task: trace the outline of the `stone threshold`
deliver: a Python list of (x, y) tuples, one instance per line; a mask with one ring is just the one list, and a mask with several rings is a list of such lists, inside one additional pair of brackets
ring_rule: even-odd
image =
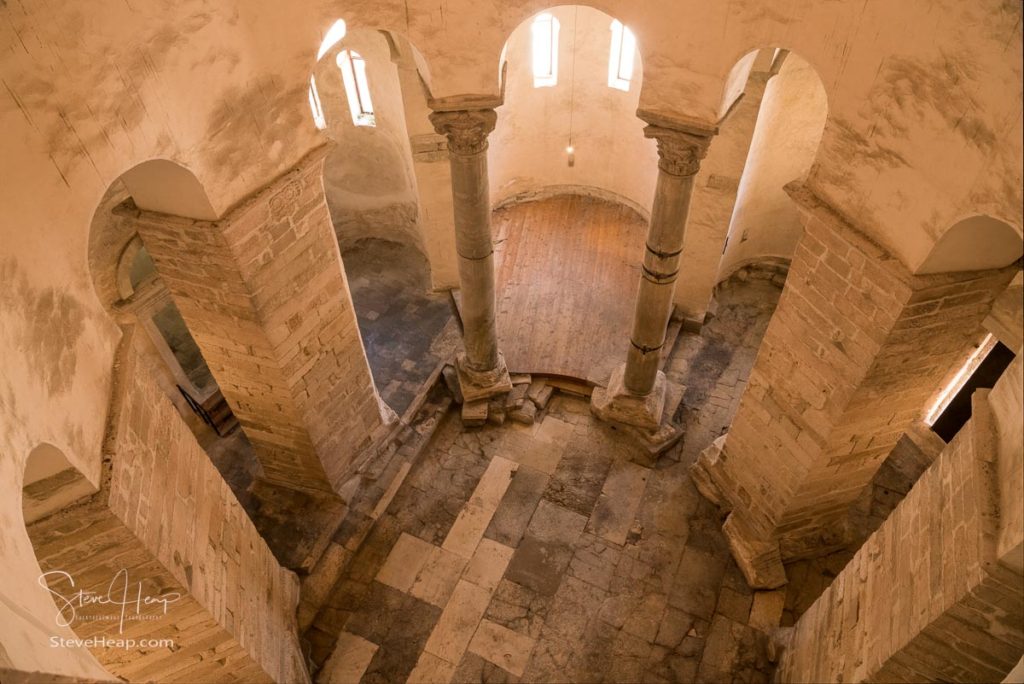
[(415, 399), (374, 456), (363, 463), (345, 487), (349, 504), (347, 512), (309, 574), (302, 579), (298, 612), (298, 627), (301, 635), (309, 628), (332, 588), (392, 500), (416, 461), (429, 443), (453, 401), (440, 379), (442, 368), (449, 363), (445, 360), (438, 364)]

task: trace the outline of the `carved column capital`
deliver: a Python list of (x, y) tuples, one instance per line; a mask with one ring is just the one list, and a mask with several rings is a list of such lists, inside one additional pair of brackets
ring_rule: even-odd
[(469, 110), (437, 111), (430, 114), (429, 118), (436, 131), (447, 138), (449, 151), (454, 154), (465, 156), (480, 154), (487, 150), (489, 133), (495, 129), (497, 115), (493, 108)]
[(677, 176), (691, 176), (697, 174), (700, 168), (700, 162), (706, 155), (712, 138), (712, 134), (700, 134), (651, 124), (644, 128), (645, 137), (656, 139), (659, 157), (659, 167), (663, 172)]

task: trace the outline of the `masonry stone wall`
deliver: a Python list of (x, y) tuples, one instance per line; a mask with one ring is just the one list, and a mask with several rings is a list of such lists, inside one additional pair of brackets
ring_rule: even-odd
[(119, 570), (132, 596), (138, 586), (142, 597), (180, 598), (168, 603), (166, 615), (159, 604), (143, 604), (139, 620), (134, 604), (127, 607), (123, 629), (119, 626), (117, 606), (89, 604), (78, 608), (72, 627), (79, 638), (172, 639), (174, 647), (94, 647), (89, 649), (111, 673), (133, 681), (176, 679), (181, 681), (308, 682), (296, 634), (295, 611), (299, 596), (296, 576), (280, 567), (228, 487), (153, 378), (153, 371), (141, 357), (130, 330), (119, 351), (111, 413), (104, 451), (104, 474), (99, 492), (80, 503), (27, 526), (42, 571), (66, 571), (75, 582), (73, 590), (67, 579), (56, 574), (49, 578), (50, 591), (68, 595), (79, 589), (118, 596), (122, 587)]
[(364, 352), (321, 181), (323, 153), (322, 149), (216, 222), (196, 221), (130, 209), (121, 213), (138, 223), (139, 231), (218, 384), (256, 451), (266, 480), (283, 486), (337, 491), (357, 457), (365, 451), (382, 425), (380, 407)]
[[(1020, 417), (1019, 389), (1016, 404), (1009, 403), (996, 392), (979, 391), (974, 395), (973, 416), (882, 526), (867, 541), (831, 585), (797, 623), (778, 670), (781, 682), (870, 681), (905, 682), (928, 681), (1002, 681), (1024, 651), (1024, 575), (1002, 556), (998, 541), (1005, 532), (1007, 515), (1017, 520), (1022, 502), (1020, 480), (1005, 480), (1004, 460), (1020, 460), (1021, 445), (1019, 428), (1010, 451), (1006, 451), (1006, 429), (1013, 424), (999, 419), (998, 406), (1006, 404)], [(1007, 373), (997, 386), (1003, 393), (1008, 385), (1020, 382), (1020, 359), (1014, 372)], [(999, 492), (1011, 487), (1015, 495), (1009, 508)]]
[(805, 233), (795, 253), (785, 290), (767, 331), (744, 396), (720, 453), (703, 454), (695, 469), (704, 472), (734, 515), (731, 532), (735, 549), (736, 534), (777, 546), (783, 560), (826, 553), (847, 544), (846, 523), (849, 508), (911, 423), (920, 417), (930, 398), (973, 340), (992, 302), (1013, 276), (1012, 269), (914, 277), (896, 260), (836, 216), (806, 190), (794, 189), (795, 198), (805, 206)]

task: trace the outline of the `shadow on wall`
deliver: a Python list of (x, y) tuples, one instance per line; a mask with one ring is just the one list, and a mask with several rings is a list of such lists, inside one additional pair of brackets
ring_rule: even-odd
[(489, 166), (492, 205), (498, 205), (517, 195), (544, 196), (544, 188), (557, 185), (560, 194), (570, 189), (624, 203), (646, 214), (652, 199), (657, 173), (656, 143), (643, 136), (644, 123), (636, 115), (642, 81), (640, 54), (630, 32), (611, 16), (587, 6), (556, 6), (524, 21), (510, 34), (503, 53), (507, 63), (504, 104), (498, 110), (498, 124), (490, 139)]

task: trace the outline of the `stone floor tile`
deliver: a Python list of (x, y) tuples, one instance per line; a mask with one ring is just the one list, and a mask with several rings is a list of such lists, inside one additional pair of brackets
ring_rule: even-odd
[(725, 560), (708, 552), (688, 545), (685, 549), (677, 571), (669, 601), (671, 605), (687, 613), (710, 621), (716, 606)]
[(430, 556), (419, 573), (409, 592), (413, 596), (439, 607), (443, 608), (449, 599), (467, 563), (466, 559), (442, 548), (434, 547)]
[(552, 598), (505, 578), (501, 580), (486, 611), (485, 617), (514, 631), (537, 639), (544, 625)]
[(693, 627), (695, 619), (691, 616), (678, 609), (668, 606), (664, 612), (654, 643), (673, 651), (677, 650)]
[(451, 684), (518, 684), (520, 678), (475, 654), (467, 651), (451, 679)]
[(510, 483), (512, 477), (519, 465), (514, 462), (498, 456), (492, 459), (469, 500), (458, 516), (443, 544), (443, 548), (466, 558), (470, 558), (478, 545)]
[(544, 542), (531, 535), (527, 534), (520, 543), (509, 564), (506, 575), (509, 580), (523, 585), (541, 594), (551, 596), (556, 592), (573, 554), (571, 546), (567, 544), (554, 542)]
[(625, 621), (622, 626), (623, 631), (650, 643), (654, 642), (659, 630), (667, 605), (667, 596), (660, 594), (646, 594)]
[(542, 682), (546, 684), (579, 684), (582, 680), (578, 677), (574, 676), (570, 666), (573, 656), (575, 645), (556, 636), (545, 637), (542, 631), (542, 638), (538, 640), (531, 658), (522, 676), (522, 682)]
[(612, 655), (607, 672), (603, 681), (608, 682), (620, 682), (626, 684), (630, 684), (642, 681), (644, 672), (652, 646), (648, 642), (621, 630), (616, 636), (612, 646)]
[(459, 663), (490, 601), (490, 592), (469, 582), (460, 579), (447, 605), (443, 610), (439, 619), (425, 646), (425, 651), (444, 659), (455, 666)]
[(326, 684), (357, 684), (363, 675), (378, 649), (378, 645), (353, 634), (342, 632), (337, 638), (335, 649), (318, 674), (317, 681)]
[(380, 582), (404, 592), (409, 591), (417, 577), (436, 547), (418, 538), (403, 532), (377, 574), (376, 579)]
[(485, 533), (485, 537), (512, 547), (518, 545), (549, 481), (549, 476), (529, 467), (521, 467), (516, 472)]
[(591, 585), (597, 589), (607, 591), (619, 560), (620, 550), (605, 540), (585, 532), (577, 541), (569, 568), (570, 575)]
[(535, 644), (535, 640), (529, 637), (510, 630), (499, 624), (483, 619), (480, 624), (468, 647), (468, 651), (476, 654), (518, 677), (522, 676)]
[(420, 656), (415, 667), (406, 681), (407, 684), (446, 684), (451, 681), (456, 670), (456, 666), (443, 659), (425, 651)]
[(536, 438), (541, 441), (556, 444), (564, 445), (570, 441), (574, 428), (573, 424), (548, 414), (541, 422), (536, 434)]
[(612, 466), (604, 485), (587, 527), (588, 531), (619, 545), (625, 544), (628, 534), (634, 523), (650, 470), (630, 462), (616, 461)]
[(752, 627), (766, 633), (770, 633), (780, 625), (786, 597), (785, 588), (772, 591), (758, 591), (753, 594), (752, 605), (747, 623)]
[(489, 591), (494, 591), (497, 587), (502, 578), (514, 552), (513, 548), (484, 537), (480, 542), (473, 556), (470, 560), (463, 573), (462, 578)]
[(548, 609), (545, 619), (545, 628), (564, 637), (578, 642), (582, 640), (589, 625), (598, 615), (605, 598), (605, 593), (595, 590), (592, 586), (574, 578), (566, 576), (563, 580)]
[(716, 608), (716, 612), (721, 614), (737, 622), (747, 624), (750, 613), (752, 602), (752, 595), (741, 593), (731, 588), (723, 586), (720, 591)]
[(559, 442), (544, 441), (526, 431), (516, 430), (508, 430), (496, 441), (485, 447), (485, 454), (490, 455), (498, 455), (549, 475), (554, 473), (565, 450), (565, 445)]
[(587, 523), (587, 519), (578, 513), (543, 499), (538, 505), (527, 527), (527, 533), (540, 541), (570, 545), (575, 544)]
[(587, 449), (577, 445), (570, 445), (560, 461), (543, 494), (543, 498), (568, 508), (587, 517), (591, 514), (600, 494), (605, 478), (613, 460), (611, 454), (601, 450)]

